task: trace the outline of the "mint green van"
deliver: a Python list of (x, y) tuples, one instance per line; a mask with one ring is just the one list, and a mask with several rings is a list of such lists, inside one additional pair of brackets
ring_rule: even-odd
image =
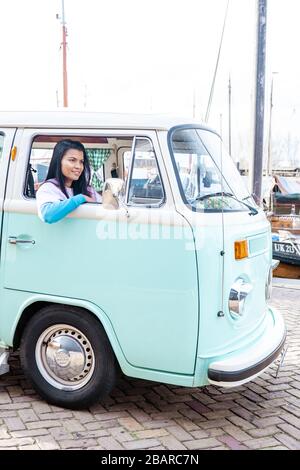
[[(0, 198), (1, 248), (0, 281), (0, 373), (8, 372), (8, 351), (19, 348), (22, 367), (38, 393), (50, 403), (69, 408), (86, 408), (111, 392), (119, 368), (127, 376), (189, 387), (198, 387), (210, 384), (232, 388), (253, 379), (274, 361), (283, 349), (286, 332), (281, 314), (268, 306), (272, 279), (271, 230), (263, 211), (255, 204), (217, 133), (201, 124), (162, 116), (122, 115), (62, 112), (0, 112)], [(49, 225), (38, 218), (35, 193), (45, 178), (55, 143), (64, 138), (80, 140), (87, 150), (93, 173), (91, 183), (102, 196), (102, 203), (85, 203), (60, 222)]]

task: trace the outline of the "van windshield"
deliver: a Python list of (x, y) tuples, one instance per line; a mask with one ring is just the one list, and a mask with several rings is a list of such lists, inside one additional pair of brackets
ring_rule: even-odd
[[(174, 130), (171, 135), (171, 147), (181, 192), (184, 202), (191, 206), (195, 210), (208, 212), (229, 211), (249, 211), (249, 204), (254, 205), (249, 200), (249, 193), (245, 187), (241, 177), (233, 161), (225, 149), (219, 136), (211, 131), (198, 128), (180, 128)], [(242, 202), (247, 199), (248, 206)]]

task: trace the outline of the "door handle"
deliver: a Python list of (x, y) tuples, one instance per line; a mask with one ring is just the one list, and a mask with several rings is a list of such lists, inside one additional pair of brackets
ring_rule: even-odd
[(14, 245), (19, 244), (35, 244), (35, 240), (28, 240), (20, 239), (14, 236), (10, 236), (8, 239), (8, 241), (9, 243)]

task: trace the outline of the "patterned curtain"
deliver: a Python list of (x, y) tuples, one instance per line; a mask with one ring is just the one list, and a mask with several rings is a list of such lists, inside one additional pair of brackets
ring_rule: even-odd
[(97, 172), (103, 165), (108, 159), (111, 153), (111, 149), (86, 149), (87, 154), (90, 164), (92, 171), (92, 177), (91, 184), (95, 189), (96, 191), (100, 191), (102, 190), (103, 182), (98, 175)]

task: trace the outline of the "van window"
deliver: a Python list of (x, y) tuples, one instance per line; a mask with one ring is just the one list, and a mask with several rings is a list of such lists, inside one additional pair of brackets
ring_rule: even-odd
[(132, 150), (126, 150), (123, 154), (123, 179), (124, 179), (126, 186), (128, 182), (128, 178), (130, 167), (132, 156)]
[(4, 142), (4, 135), (0, 133), (0, 161), (2, 157), (3, 146)]
[[(222, 162), (222, 143), (220, 138), (215, 134), (207, 130), (199, 129), (182, 129), (174, 130), (171, 136), (171, 146), (175, 167), (178, 177), (180, 189), (184, 202), (191, 206), (195, 210), (208, 212), (229, 211), (247, 211), (248, 207), (234, 197), (231, 187), (221, 173), (220, 168), (223, 169), (223, 175), (226, 174), (229, 178), (230, 184), (232, 179), (236, 178), (236, 173), (230, 169), (234, 166), (229, 156), (224, 153)], [(234, 182), (233, 186), (238, 183)]]
[(134, 149), (134, 152), (129, 183), (128, 197), (127, 202), (132, 205), (160, 205), (164, 199), (164, 194), (162, 182), (158, 167), (156, 158), (151, 141), (147, 138), (136, 138)]
[(93, 136), (71, 136), (39, 135), (34, 138), (31, 148), (24, 185), (24, 195), (28, 198), (35, 198), (36, 191), (46, 178), (51, 158), (53, 153), (53, 149), (57, 142), (64, 139), (79, 140), (84, 146), (88, 156), (91, 168), (91, 179), (90, 184), (100, 193), (106, 177), (110, 178), (112, 163), (118, 164), (117, 159), (117, 151), (119, 147), (124, 146), (124, 138), (128, 146), (132, 144), (133, 138)]

